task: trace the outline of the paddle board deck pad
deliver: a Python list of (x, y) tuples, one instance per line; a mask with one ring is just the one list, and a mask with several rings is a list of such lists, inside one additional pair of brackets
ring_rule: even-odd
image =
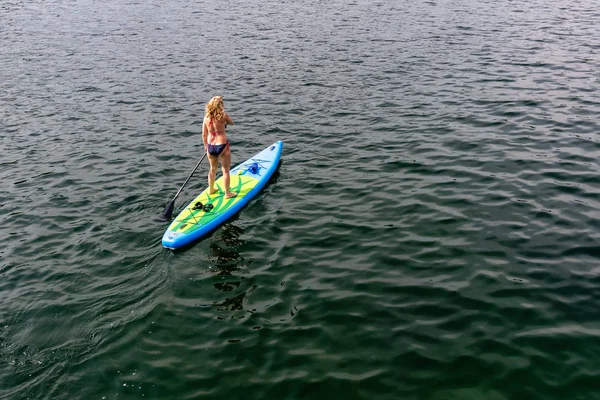
[(262, 190), (277, 168), (281, 156), (283, 141), (278, 141), (241, 164), (230, 170), (230, 183), (231, 191), (237, 193), (236, 197), (225, 199), (224, 182), (222, 175), (215, 183), (216, 193), (209, 195), (207, 188), (186, 206), (172, 222), (164, 234), (162, 240), (162, 246), (171, 249), (177, 249), (193, 243), (217, 228), (237, 213), (253, 198)]

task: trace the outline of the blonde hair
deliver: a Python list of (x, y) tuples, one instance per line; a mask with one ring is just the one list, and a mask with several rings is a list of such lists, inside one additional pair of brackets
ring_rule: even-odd
[(224, 119), (225, 113), (223, 100), (221, 96), (213, 96), (210, 100), (206, 105), (205, 110), (205, 115), (211, 119), (220, 120)]

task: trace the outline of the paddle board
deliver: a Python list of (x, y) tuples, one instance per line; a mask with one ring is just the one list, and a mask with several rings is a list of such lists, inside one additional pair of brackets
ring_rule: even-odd
[(172, 222), (163, 235), (162, 244), (165, 248), (176, 249), (186, 246), (196, 241), (217, 228), (237, 213), (253, 198), (262, 190), (277, 168), (280, 160), (283, 144), (281, 140), (271, 145), (241, 164), (230, 170), (230, 183), (231, 191), (239, 193), (236, 197), (225, 199), (223, 176), (216, 180), (215, 187), (219, 191), (210, 196), (207, 188), (186, 206)]

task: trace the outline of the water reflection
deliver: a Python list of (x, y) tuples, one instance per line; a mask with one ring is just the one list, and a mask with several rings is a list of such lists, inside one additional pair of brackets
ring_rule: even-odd
[(210, 244), (210, 257), (214, 262), (213, 272), (218, 275), (231, 275), (240, 269), (240, 266), (244, 264), (244, 260), (238, 251), (238, 247), (246, 242), (239, 237), (244, 233), (242, 228), (232, 224), (226, 224), (218, 232)]
[[(240, 311), (244, 309), (243, 303), (244, 303), (245, 296), (251, 293), (257, 289), (257, 285), (254, 285), (247, 290), (232, 297), (227, 298), (221, 302), (213, 304), (218, 307), (217, 311)], [(249, 310), (248, 310), (248, 312), (254, 312)]]
[[(227, 294), (228, 297), (221, 301), (214, 302), (213, 305), (218, 307), (216, 311), (240, 311), (244, 309), (243, 303), (246, 295), (256, 290), (257, 286), (252, 286), (249, 290), (244, 290), (242, 286), (242, 276), (236, 275), (236, 271), (240, 271), (245, 266), (249, 264), (252, 260), (247, 260), (241, 256), (238, 250), (246, 241), (240, 238), (244, 232), (242, 228), (233, 224), (225, 224), (215, 236), (210, 245), (210, 256), (214, 261), (214, 265), (213, 270), (214, 274), (221, 277), (220, 281), (213, 283), (213, 287), (219, 291)], [(233, 316), (220, 316), (219, 319), (225, 319), (230, 318)], [(225, 280), (225, 276), (238, 279)], [(241, 286), (243, 291), (239, 292)]]

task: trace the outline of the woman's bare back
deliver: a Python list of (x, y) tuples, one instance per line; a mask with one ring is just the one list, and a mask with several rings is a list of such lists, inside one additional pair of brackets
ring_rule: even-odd
[(227, 138), (225, 129), (228, 124), (233, 125), (233, 121), (229, 115), (225, 113), (224, 118), (219, 120), (211, 119), (205, 116), (203, 123), (203, 133), (208, 136), (207, 138), (207, 142), (214, 145), (223, 144), (227, 143)]

